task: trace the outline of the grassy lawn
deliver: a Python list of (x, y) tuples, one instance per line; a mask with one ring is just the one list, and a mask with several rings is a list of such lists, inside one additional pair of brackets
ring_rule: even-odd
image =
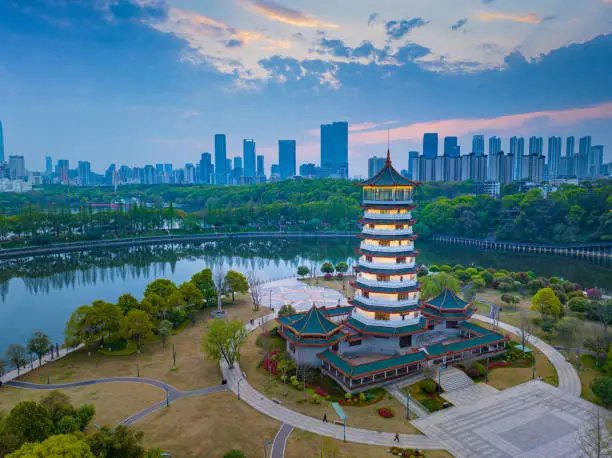
[(477, 292), (476, 296), (478, 299), (482, 299), (495, 304), (504, 309), (511, 310), (529, 310), (532, 304), (531, 303), (532, 296), (529, 291), (525, 296), (521, 296), (516, 290), (508, 293), (520, 300), (520, 303), (508, 305), (501, 300), (502, 292), (492, 288), (485, 288), (484, 290)]
[[(301, 402), (304, 397), (303, 391), (287, 386), (287, 396), (284, 395), (285, 389), (281, 380), (272, 375), (270, 384), (269, 373), (262, 367), (257, 367), (264, 356), (262, 349), (256, 345), (257, 336), (258, 332), (253, 332), (249, 337), (242, 350), (240, 364), (241, 368), (247, 375), (248, 382), (256, 389), (271, 399), (275, 398), (280, 400), (288, 408), (309, 416), (320, 419), (326, 414), (329, 421), (340, 420), (327, 400), (321, 399), (321, 404), (313, 404), (309, 402)], [(419, 431), (403, 418), (405, 407), (388, 394), (378, 403), (363, 407), (347, 406), (342, 407), (348, 418), (347, 425), (352, 427), (368, 429), (376, 429), (382, 431), (419, 434)], [(377, 411), (381, 407), (391, 408), (395, 414), (394, 418), (387, 419), (380, 416)], [(314, 391), (308, 388), (306, 398), (310, 400)]]
[[(489, 369), (489, 379), (488, 384), (499, 390), (506, 389), (531, 380), (533, 376), (533, 369), (531, 365), (528, 367), (498, 367)], [(558, 386), (558, 380), (555, 368), (543, 354), (536, 354), (536, 377), (542, 377), (544, 381), (554, 386)]]
[(325, 287), (341, 292), (345, 297), (354, 297), (354, 289), (349, 283), (354, 280), (354, 277), (350, 275), (345, 275), (343, 280), (339, 280), (335, 279), (327, 281), (322, 277), (318, 277), (312, 278), (308, 277), (299, 280), (310, 286), (314, 286)]
[[(129, 383), (109, 383), (61, 390), (69, 396), (73, 405), (77, 407), (86, 404), (91, 404), (95, 406), (96, 412), (91, 424), (108, 425), (114, 426), (127, 417), (165, 399), (165, 392), (153, 386)], [(1, 387), (0, 392), (0, 411), (8, 412), (14, 405), (21, 401), (30, 400), (38, 401), (51, 391), (19, 389), (20, 388)]]
[[(344, 443), (343, 441), (324, 437), (302, 430), (294, 430), (288, 438), (285, 453), (285, 458), (300, 458), (324, 456), (335, 456), (345, 458), (380, 458), (393, 456), (386, 452), (390, 447), (385, 447), (354, 443), (350, 442)], [(442, 450), (429, 450), (425, 452), (425, 458), (452, 458), (451, 454)], [(321, 455), (321, 451), (323, 447), (328, 447), (325, 449), (337, 453), (335, 454)]]
[[(185, 390), (217, 385), (222, 381), (219, 364), (206, 358), (201, 349), (203, 336), (211, 319), (210, 314), (211, 308), (199, 312), (197, 323), (187, 325), (181, 332), (169, 338), (165, 349), (157, 339), (144, 344), (141, 355), (117, 356), (105, 356), (93, 351), (90, 357), (86, 350), (75, 352), (55, 362), (46, 365), (32, 373), (23, 376), (20, 380), (38, 383), (46, 383), (49, 376), (52, 383), (63, 383), (108, 377), (137, 376), (137, 363), (140, 367), (140, 376), (162, 380), (180, 389)], [(239, 319), (244, 322), (268, 313), (268, 308), (263, 308), (257, 312), (253, 312), (250, 299), (245, 296), (237, 298), (235, 304), (228, 303), (226, 309), (230, 319)], [(177, 370), (172, 372), (172, 345), (175, 345)]]
[(175, 457), (188, 458), (205, 457), (220, 458), (231, 449), (240, 449), (249, 457), (263, 457), (263, 446), (269, 440), (273, 440), (281, 425), (278, 421), (272, 419), (260, 413), (245, 403), (238, 400), (233, 393), (221, 392), (210, 395), (179, 400), (168, 407), (146, 417), (133, 426), (145, 433), (144, 442), (147, 447), (156, 446)]
[[(424, 380), (412, 385), (402, 388), (403, 392), (410, 393), (411, 397), (420, 403), (431, 412), (434, 412), (443, 409), (443, 404), (448, 403), (451, 407), (453, 404), (437, 394), (437, 391), (431, 394), (426, 392), (423, 387), (428, 381)], [(430, 379), (429, 380), (434, 382), (437, 388), (437, 383)]]
[[(570, 356), (570, 361), (577, 370), (582, 386), (581, 397), (593, 403), (601, 405), (601, 400), (591, 391), (591, 385), (595, 379), (606, 374), (601, 367), (596, 367), (596, 358), (592, 355), (580, 355), (580, 367), (578, 371), (576, 355), (572, 353)], [(600, 366), (604, 363), (600, 361)]]

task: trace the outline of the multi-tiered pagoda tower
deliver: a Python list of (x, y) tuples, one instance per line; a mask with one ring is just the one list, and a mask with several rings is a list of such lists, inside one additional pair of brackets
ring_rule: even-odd
[(413, 230), (413, 191), (418, 184), (403, 177), (392, 167), (389, 151), (384, 168), (372, 178), (362, 182), (364, 215), (360, 221), (363, 226), (354, 283), (355, 293), (348, 307), (317, 308), (315, 303), (309, 311), (278, 319), (279, 333), (287, 342), (287, 351), (297, 363), (319, 366), (349, 391), (357, 391), (397, 378), (409, 376), (419, 372), (427, 365), (449, 364), (467, 359), (481, 358), (504, 351), (506, 337), (469, 322), (473, 309), (470, 304), (445, 287), (437, 297), (421, 300), (417, 275), (419, 268), (415, 261), (418, 254), (414, 243), (417, 237)]

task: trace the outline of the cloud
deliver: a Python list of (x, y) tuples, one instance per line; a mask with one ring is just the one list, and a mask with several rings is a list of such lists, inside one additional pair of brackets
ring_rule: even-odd
[(399, 65), (419, 59), (431, 53), (429, 49), (414, 43), (408, 43), (401, 47), (392, 49), (391, 47), (377, 48), (371, 41), (364, 41), (358, 46), (353, 48), (347, 45), (343, 40), (335, 39), (328, 39), (323, 35), (314, 51), (322, 55), (330, 55), (339, 59), (339, 62), (357, 62), (363, 64), (375, 63), (379, 65)]
[[(453, 119), (429, 122), (416, 123), (390, 129), (390, 135), (395, 140), (405, 140), (420, 141), (424, 132), (438, 132), (441, 136), (450, 135), (460, 136), (483, 131), (501, 131), (519, 128), (534, 120), (544, 120), (553, 125), (569, 125), (583, 121), (607, 119), (612, 118), (612, 102), (607, 102), (589, 107), (560, 110), (540, 111), (489, 118), (473, 119)], [(375, 131), (359, 132), (350, 136), (350, 140), (352, 145), (365, 144), (383, 144), (387, 142), (387, 129)]]
[(240, 40), (236, 39), (231, 39), (225, 42), (226, 47), (230, 48), (237, 47), (242, 47), (244, 44), (244, 42)]
[(458, 30), (464, 26), (468, 21), (468, 19), (467, 18), (463, 18), (459, 20), (458, 19), (457, 23), (453, 24), (450, 28), (455, 31)]
[(295, 26), (315, 28), (339, 28), (340, 26), (336, 24), (321, 21), (310, 15), (294, 9), (283, 6), (271, 0), (247, 0), (249, 5), (258, 13), (271, 20), (281, 22)]
[(541, 23), (544, 19), (534, 13), (530, 13), (522, 15), (518, 15), (509, 13), (497, 12), (481, 12), (478, 14), (478, 18), (486, 22), (498, 20), (514, 21), (515, 22), (533, 24), (537, 24)]
[(378, 20), (380, 16), (378, 13), (372, 13), (368, 18), (368, 26), (372, 26), (371, 25), (376, 23)]
[(407, 19), (406, 18), (399, 20), (401, 21), (394, 20), (387, 22), (385, 25), (387, 36), (391, 38), (396, 40), (400, 39), (410, 32), (412, 29), (416, 28), (421, 27), (429, 23), (429, 21), (424, 21), (420, 16), (415, 18)]

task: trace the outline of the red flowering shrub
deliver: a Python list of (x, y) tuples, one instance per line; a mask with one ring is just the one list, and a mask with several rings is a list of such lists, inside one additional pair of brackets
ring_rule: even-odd
[(268, 355), (264, 360), (263, 366), (267, 371), (271, 372), (276, 375), (279, 375), (278, 368), (278, 361), (273, 357), (279, 353), (279, 350), (275, 350), (268, 354)]
[(587, 295), (588, 299), (593, 300), (600, 300), (602, 296), (601, 291), (595, 288), (592, 288), (587, 290)]
[(388, 408), (382, 408), (378, 409), (378, 414), (384, 418), (390, 418), (394, 417), (394, 413), (393, 413), (392, 409)]
[(320, 396), (325, 397), (329, 396), (329, 395), (326, 391), (321, 388), (317, 386), (317, 387), (314, 388), (315, 393)]
[(337, 273), (336, 277), (338, 280), (342, 280), (343, 278), (343, 274), (341, 273)]
[(333, 280), (332, 279), (333, 277), (331, 273), (327, 273), (324, 275), (324, 279), (327, 281)]

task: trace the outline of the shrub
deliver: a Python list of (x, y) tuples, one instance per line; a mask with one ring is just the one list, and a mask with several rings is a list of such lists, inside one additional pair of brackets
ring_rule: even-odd
[(422, 400), (421, 403), (428, 411), (433, 412), (438, 411), (436, 410), (441, 410), (443, 404), (439, 401), (440, 400), (427, 398), (427, 399)]
[(421, 389), (424, 393), (432, 394), (436, 392), (437, 390), (437, 386), (436, 382), (431, 379), (427, 379), (422, 381), (420, 385)]
[(439, 270), (443, 272), (447, 272), (447, 273), (452, 271), (452, 270), (451, 266), (447, 265), (441, 265), (439, 268)]
[(247, 457), (243, 452), (239, 450), (233, 449), (226, 453), (223, 458), (247, 458)]
[(468, 268), (464, 270), (471, 276), (478, 275), (478, 270), (474, 268)]
[(333, 277), (334, 276), (330, 273), (326, 273), (324, 276), (324, 280), (329, 281), (331, 281)]
[(585, 312), (589, 304), (589, 300), (583, 297), (572, 297), (568, 302), (568, 306), (571, 311), (581, 313)]
[(439, 272), (441, 268), (436, 265), (432, 265), (429, 267), (429, 271), (432, 272)]
[(602, 295), (601, 291), (595, 288), (592, 288), (587, 290), (587, 297), (591, 300), (600, 300), (602, 296)]
[(465, 267), (462, 265), (458, 264), (453, 267), (453, 271), (464, 270), (465, 270)]
[(345, 399), (348, 401), (350, 401), (352, 397), (352, 396), (350, 393), (346, 393), (345, 395)]
[(471, 276), (467, 271), (463, 270), (457, 270), (459, 271), (455, 271), (454, 274), (460, 281), (464, 282), (468, 282), (471, 280)]
[(342, 280), (343, 278), (343, 274), (341, 273), (337, 273), (336, 277), (338, 280)]
[(367, 396), (363, 392), (359, 394), (359, 398), (360, 402), (366, 402), (367, 398)]
[(427, 267), (423, 265), (421, 265), (419, 270), (417, 276), (427, 276), (429, 273), (429, 271)]
[(386, 418), (392, 418), (394, 417), (394, 413), (392, 409), (390, 408), (385, 407), (378, 409), (378, 413), (381, 417)]
[(319, 404), (321, 403), (319, 394), (314, 393), (311, 398), (311, 403), (314, 404)]
[(603, 402), (604, 406), (608, 407), (612, 402), (612, 377), (606, 376), (595, 379), (591, 386), (591, 388), (594, 394)]

